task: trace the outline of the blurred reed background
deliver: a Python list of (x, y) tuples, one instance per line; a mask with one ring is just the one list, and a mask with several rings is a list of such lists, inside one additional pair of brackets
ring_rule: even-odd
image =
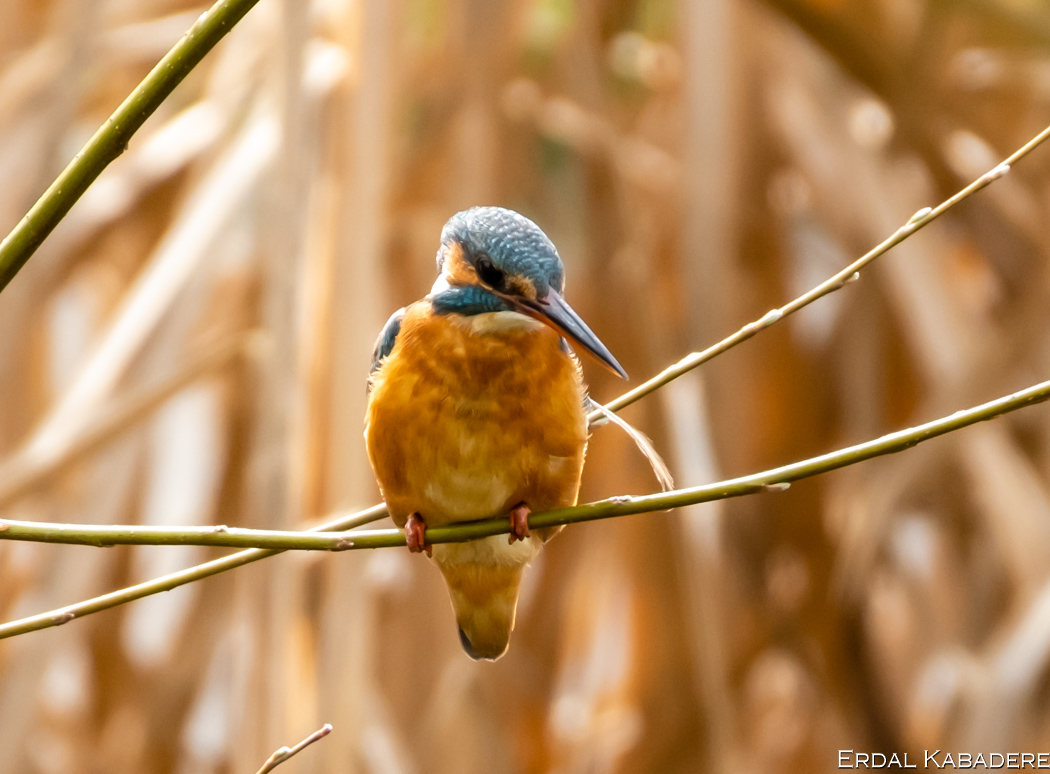
[[(552, 237), (567, 263), (568, 297), (638, 381), (809, 288), (981, 173), (1050, 122), (1050, 12), (1032, 0), (263, 0), (156, 114), (0, 298), (0, 498), (6, 517), (52, 521), (287, 528), (379, 500), (361, 441), (368, 353), (386, 315), (429, 290), (440, 228), (451, 213), (475, 204), (505, 204), (533, 217)], [(1036, 407), (908, 451), (795, 485), (789, 492), (568, 528), (531, 570), (509, 654), (497, 664), (473, 663), (462, 653), (437, 570), (403, 550), (284, 556), (0, 646), (0, 772), (255, 772), (271, 751), (331, 721), (336, 732), (279, 769), (283, 772), (582, 772), (820, 772), (835, 769), (838, 749), (1012, 751), (1050, 748), (1050, 409)], [(860, 281), (624, 412), (652, 436), (684, 486), (758, 470), (851, 444), (1012, 391), (1048, 377), (1050, 151), (1042, 148), (1004, 179), (885, 256)], [(3, 0), (0, 4), (0, 231), (5, 232), (206, 5), (178, 0)], [(223, 552), (181, 547), (89, 548), (0, 543), (0, 610), (8, 621), (181, 568)], [(647, 464), (615, 428), (593, 435), (581, 499), (654, 490)], [(584, 360), (595, 397), (608, 401), (625, 387)]]

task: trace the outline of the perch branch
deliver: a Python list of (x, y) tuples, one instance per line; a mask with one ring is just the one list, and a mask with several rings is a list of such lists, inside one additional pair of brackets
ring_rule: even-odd
[[(121, 605), (147, 596), (166, 591), (281, 553), (278, 549), (249, 549), (237, 553), (101, 596), (42, 614), (0, 625), (0, 639), (63, 624), (77, 618)], [(354, 514), (345, 515), (315, 527), (313, 531), (347, 530), (374, 521), (386, 514), (385, 506), (379, 505)]]

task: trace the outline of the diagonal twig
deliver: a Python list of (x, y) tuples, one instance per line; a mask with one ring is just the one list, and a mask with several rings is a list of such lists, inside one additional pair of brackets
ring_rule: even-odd
[(256, 774), (266, 774), (274, 770), (277, 766), (286, 761), (304, 749), (308, 746), (330, 734), (332, 730), (332, 725), (327, 723), (324, 726), (311, 734), (291, 748), (284, 746), (275, 751), (259, 770)]
[[(1049, 126), (1000, 164), (934, 208), (924, 208), (915, 213), (910, 220), (887, 239), (824, 282), (780, 308), (772, 310), (761, 318), (746, 325), (732, 335), (703, 351), (692, 353), (644, 383), (606, 404), (607, 410), (618, 411), (644, 397), (682, 375), (752, 337), (761, 331), (819, 299), (837, 290), (858, 277), (858, 273), (873, 261), (965, 199), (1008, 173), (1011, 167), (1050, 137)], [(602, 419), (600, 412), (592, 412), (587, 418), (592, 427)]]
[(314, 742), (332, 733), (332, 723), (326, 723), (294, 747), (281, 747), (275, 751), (255, 774), (267, 774), (275, 769), (291, 757), (314, 744)]
[(161, 60), (97, 131), (0, 245), (0, 291), (2, 291), (102, 171), (127, 148), (132, 136), (212, 48), (236, 25), (259, 0), (220, 0), (198, 18), (185, 35)]

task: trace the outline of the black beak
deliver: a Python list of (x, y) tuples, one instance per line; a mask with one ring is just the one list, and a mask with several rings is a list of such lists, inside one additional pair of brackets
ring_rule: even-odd
[(628, 379), (627, 373), (608, 349), (589, 328), (582, 319), (557, 292), (551, 289), (543, 299), (531, 300), (516, 297), (511, 299), (520, 311), (546, 324), (582, 347), (621, 378)]

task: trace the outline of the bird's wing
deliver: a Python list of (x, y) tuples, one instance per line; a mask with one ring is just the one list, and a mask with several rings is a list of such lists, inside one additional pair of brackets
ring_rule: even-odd
[(401, 328), (403, 318), (405, 314), (405, 308), (401, 308), (392, 314), (381, 331), (374, 347), (369, 374), (373, 373), (378, 369), (382, 362), (392, 351)]

